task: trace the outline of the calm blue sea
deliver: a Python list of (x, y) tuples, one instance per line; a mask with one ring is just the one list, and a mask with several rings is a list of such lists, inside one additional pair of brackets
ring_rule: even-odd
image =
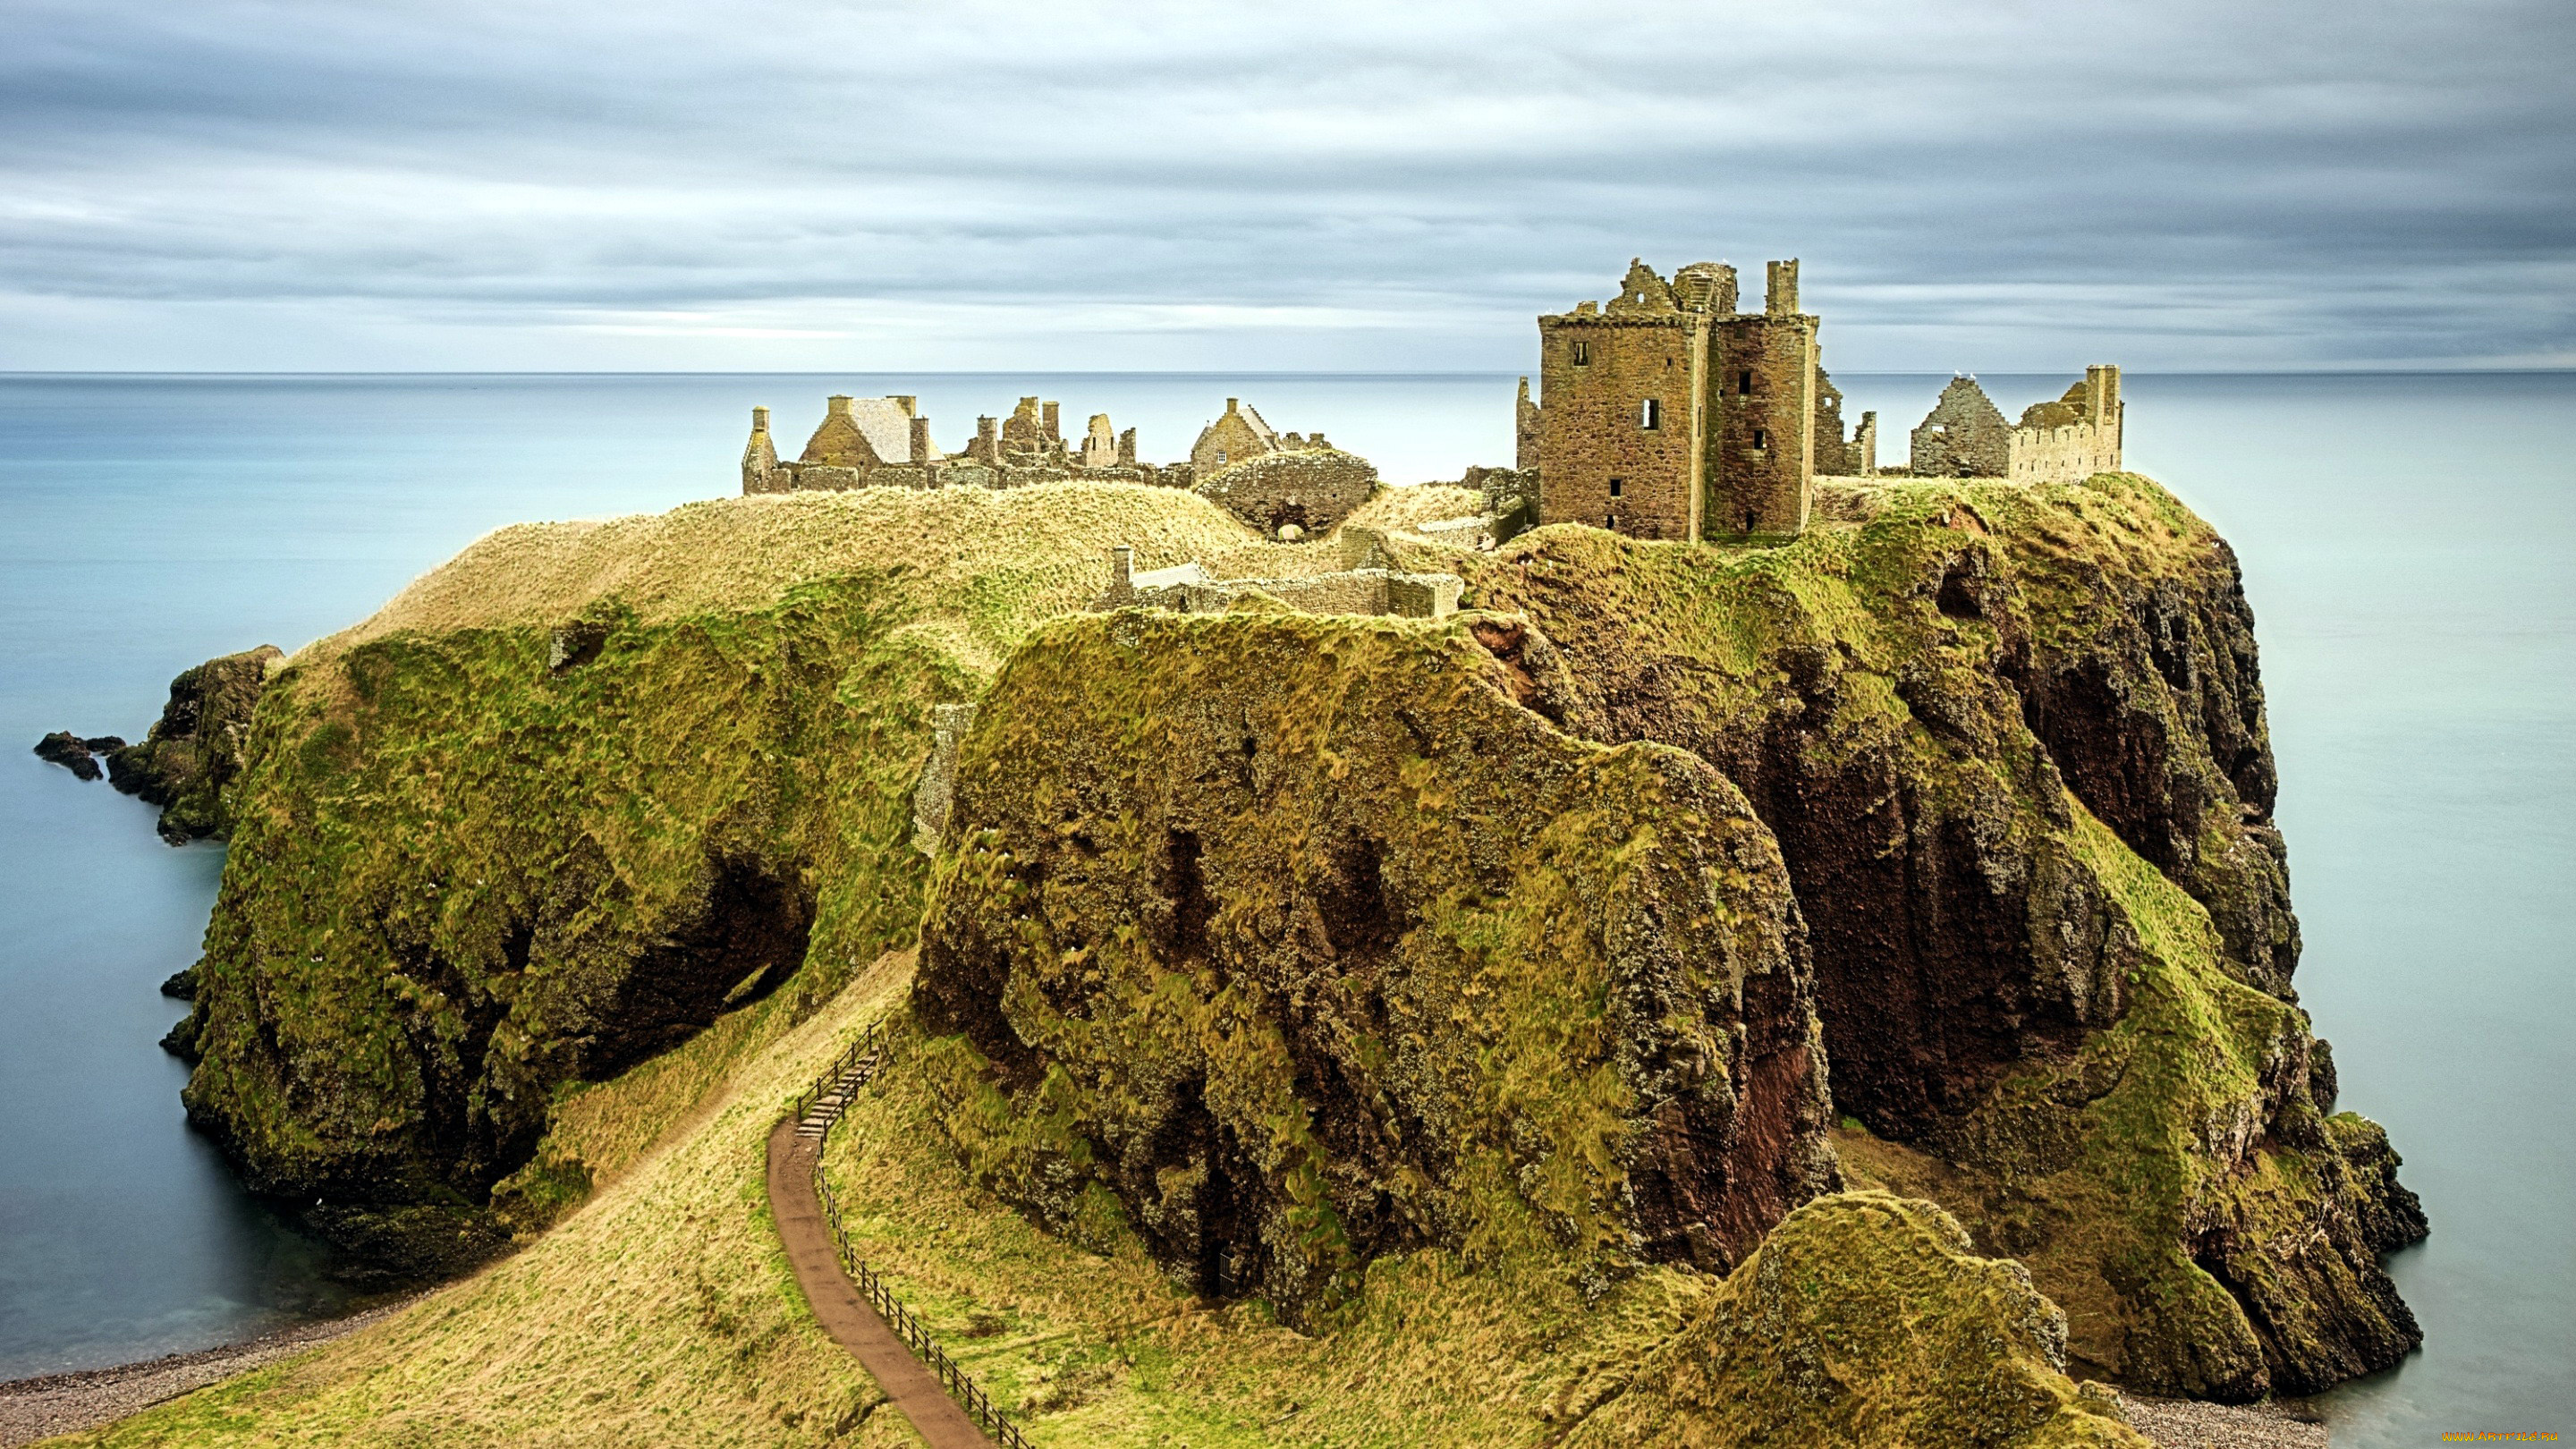
[[(916, 392), (947, 447), (1026, 392), (1062, 399), (1069, 433), (1096, 410), (1140, 431), (1147, 456), (1176, 457), (1230, 394), (1257, 404), (1279, 429), (1323, 430), (1406, 482), (1509, 459), (1511, 376), (654, 376), (0, 377), (0, 1379), (203, 1346), (332, 1302), (307, 1253), (232, 1185), (216, 1155), (186, 1133), (176, 1095), (185, 1071), (154, 1044), (183, 1008), (155, 994), (162, 977), (193, 959), (221, 866), (220, 848), (161, 846), (145, 808), (26, 752), (45, 730), (140, 735), (178, 669), (262, 641), (291, 648), (356, 619), (479, 533), (510, 521), (644, 511), (729, 492), (750, 406), (774, 405), (781, 437), (801, 438), (828, 392)], [(2421, 1356), (2329, 1399), (2339, 1446), (2425, 1445), (2447, 1430), (2576, 1430), (2576, 1119), (2567, 1085), (2576, 1050), (2576, 539), (2576, 375), (2129, 378), (2131, 463), (2173, 485), (2236, 542), (2257, 613), (2306, 951), (2299, 988), (2339, 1058), (2346, 1104), (2388, 1124), (2432, 1216), (2434, 1237), (2391, 1264), (2429, 1335)], [(1900, 442), (1945, 378), (1852, 376), (1836, 380)], [(2065, 378), (1986, 378), (2006, 413), (2056, 392)]]

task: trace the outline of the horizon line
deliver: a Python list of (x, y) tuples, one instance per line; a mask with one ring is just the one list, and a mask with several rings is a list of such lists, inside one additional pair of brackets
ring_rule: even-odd
[[(1216, 377), (1297, 379), (1444, 378), (1507, 378), (1535, 375), (1518, 369), (1395, 370), (1124, 369), (832, 369), (760, 370), (734, 369), (344, 369), (273, 370), (139, 369), (0, 369), (0, 379), (53, 378), (188, 378), (593, 377), (1118, 377)], [(2412, 365), (2170, 370), (2121, 368), (2125, 377), (2247, 377), (2455, 375), (2460, 376), (2534, 376), (2576, 374), (2576, 365), (2452, 366)], [(2060, 367), (2036, 371), (1879, 368), (1848, 369), (1845, 377), (2053, 376), (2067, 369)]]

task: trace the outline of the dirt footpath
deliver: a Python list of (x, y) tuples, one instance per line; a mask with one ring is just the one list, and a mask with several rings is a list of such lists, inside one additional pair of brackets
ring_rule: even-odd
[(991, 1449), (992, 1442), (864, 1299), (839, 1263), (812, 1181), (815, 1146), (795, 1135), (795, 1118), (779, 1122), (768, 1142), (767, 1187), (773, 1218), (800, 1286), (821, 1325), (860, 1361), (931, 1449)]

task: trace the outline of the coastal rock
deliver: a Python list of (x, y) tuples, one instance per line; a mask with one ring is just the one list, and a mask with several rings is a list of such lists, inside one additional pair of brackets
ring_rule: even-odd
[(1740, 793), (1700, 760), (1659, 745), (1587, 745), (1514, 701), (1529, 686), (1469, 632), (1248, 606), (1218, 617), (1131, 611), (1048, 625), (1015, 656), (978, 712), (957, 764), (953, 838), (926, 911), (913, 1005), (952, 1101), (946, 1127), (980, 1180), (1055, 1229), (1080, 1234), (1108, 1196), (1177, 1279), (1209, 1297), (1257, 1293), (1294, 1322), (1325, 1314), (1377, 1257), (1422, 1247), (1543, 1254), (1596, 1285), (1643, 1262), (1681, 1260), (1724, 1272), (1789, 1209), (1835, 1183), (1823, 1136), (1829, 1120), (1804, 941), (1776, 848)]
[(193, 1013), (176, 1024), (157, 1042), (161, 1049), (193, 1067), (201, 1060), (202, 1054), (197, 1046), (198, 1018)]
[(1651, 1444), (1683, 1446), (1795, 1445), (1805, 1449), (1874, 1449), (1888, 1445), (1937, 1445), (1944, 1449), (2150, 1449), (2151, 1442), (2128, 1426), (2118, 1396), (2065, 1376), (2066, 1321), (2015, 1262), (1976, 1257), (1958, 1221), (1934, 1204), (1873, 1191), (1821, 1198), (1795, 1211), (1725, 1283), (1698, 1319), (1636, 1367), (1623, 1391), (1583, 1419), (1565, 1443), (1569, 1449)]
[(2407, 1231), (2367, 1123), (2331, 1118), (2331, 1072), (2288, 988), (2297, 955), (2251, 628), (2232, 556), (2205, 524), (2146, 479), (2106, 474), (2084, 485), (1904, 484), (1872, 488), (1857, 521), (1757, 553), (1649, 544), (1558, 526), (1460, 563), (1480, 601), (1525, 614), (1557, 644), (1605, 741), (1655, 740), (1693, 751), (1736, 781), (1776, 835), (1809, 929), (1837, 1112), (1866, 1126), (1845, 1139), (1846, 1168), (1957, 1212), (1987, 1253), (2020, 1258), (2071, 1316), (2074, 1354), (2144, 1390), (2241, 1400), (2392, 1366), (2418, 1339), (2375, 1254)]
[(161, 995), (182, 1001), (194, 1001), (197, 989), (198, 965), (193, 964), (167, 977), (159, 989)]
[(242, 653), (219, 657), (181, 673), (173, 680), (163, 714), (140, 743), (115, 749), (106, 758), (114, 788), (163, 808), (157, 831), (172, 844), (229, 833), (230, 817), (224, 797), (225, 786), (243, 770), (255, 706), (284, 655), (274, 646), (265, 645)]
[(45, 735), (34, 747), (34, 752), (40, 759), (66, 767), (78, 778), (85, 781), (101, 779), (101, 768), (87, 742), (65, 730)]

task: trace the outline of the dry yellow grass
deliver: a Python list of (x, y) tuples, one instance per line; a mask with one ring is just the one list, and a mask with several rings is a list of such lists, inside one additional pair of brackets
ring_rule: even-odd
[(1453, 484), (1427, 483), (1413, 486), (1384, 488), (1346, 520), (1346, 526), (1353, 524), (1388, 530), (1404, 530), (1425, 523), (1480, 514), (1484, 507), (1483, 493)]
[[(898, 1446), (919, 1443), (855, 1362), (815, 1324), (788, 1271), (767, 1212), (763, 1175), (766, 1132), (798, 1089), (866, 1022), (883, 1013), (909, 980), (899, 957), (887, 957), (816, 1017), (782, 1033), (783, 1013), (751, 1020), (730, 1039), (722, 1027), (596, 1094), (576, 1115), (614, 1138), (679, 1106), (684, 1124), (529, 1248), (373, 1327), (300, 1358), (195, 1394), (101, 1430), (51, 1441), (61, 1445), (514, 1445)], [(683, 1084), (728, 1059), (739, 1066), (706, 1104), (682, 1103)]]
[[(594, 600), (616, 596), (648, 624), (706, 611), (763, 608), (800, 582), (891, 568), (927, 611), (965, 616), (969, 632), (980, 637), (988, 603), (1038, 617), (1084, 607), (1107, 585), (1109, 547), (1132, 543), (1141, 568), (1160, 567), (1243, 545), (1257, 536), (1229, 515), (1188, 491), (1126, 484), (1064, 483), (1000, 492), (963, 488), (921, 492), (890, 488), (722, 499), (689, 504), (663, 514), (590, 521), (522, 524), (496, 530), (410, 585), (369, 620), (310, 645), (304, 656), (327, 655), (402, 629), (430, 631), (560, 622)], [(967, 659), (989, 669), (992, 640)], [(991, 597), (997, 576), (1011, 584), (1008, 600)]]
[[(911, 980), (907, 957), (887, 957), (802, 1026), (757, 1009), (568, 1106), (567, 1129), (591, 1134), (604, 1152), (676, 1110), (681, 1124), (528, 1249), (366, 1331), (102, 1429), (49, 1442), (103, 1449), (149, 1446), (706, 1445), (885, 1449), (919, 1442), (863, 1373), (814, 1323), (785, 1266), (764, 1202), (765, 1134), (797, 1089), (861, 1028), (896, 1008)], [(1619, 1388), (1629, 1367), (1675, 1330), (1711, 1284), (1685, 1272), (1652, 1270), (1588, 1311), (1545, 1265), (1509, 1263), (1471, 1276), (1437, 1252), (1377, 1263), (1353, 1323), (1315, 1337), (1274, 1326), (1256, 1303), (1211, 1312), (1174, 1290), (1136, 1248), (1104, 1259), (1045, 1235), (971, 1185), (930, 1120), (925, 1092), (897, 1061), (836, 1136), (831, 1162), (858, 1236), (947, 1343), (1046, 1446), (1543, 1444)], [(709, 1101), (689, 1104), (684, 1086), (737, 1064)]]
[[(443, 631), (562, 622), (597, 599), (621, 598), (648, 624), (713, 609), (763, 608), (800, 582), (899, 566), (906, 591), (924, 607), (927, 626), (968, 665), (990, 671), (1027, 621), (1087, 606), (1107, 585), (1109, 548), (1130, 543), (1142, 570), (1198, 559), (1230, 577), (1291, 577), (1340, 567), (1340, 551), (1326, 542), (1291, 545), (1268, 542), (1214, 505), (1185, 490), (1123, 484), (1065, 483), (1002, 491), (961, 488), (922, 492), (889, 488), (708, 500), (656, 515), (513, 525), (488, 534), (406, 588), (368, 620), (309, 645), (299, 659), (327, 657), (399, 630)], [(1482, 495), (1458, 486), (1385, 487), (1349, 521), (1392, 530), (1478, 511)]]

